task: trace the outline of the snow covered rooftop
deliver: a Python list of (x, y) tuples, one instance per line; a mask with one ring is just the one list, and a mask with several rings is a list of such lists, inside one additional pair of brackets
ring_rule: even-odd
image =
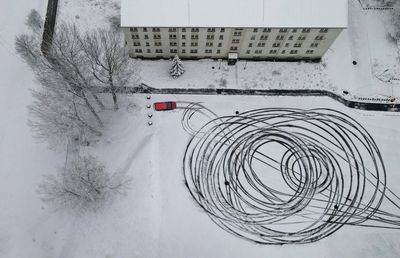
[(121, 0), (121, 26), (124, 27), (273, 27), (316, 27), (343, 28), (347, 27), (347, 0)]

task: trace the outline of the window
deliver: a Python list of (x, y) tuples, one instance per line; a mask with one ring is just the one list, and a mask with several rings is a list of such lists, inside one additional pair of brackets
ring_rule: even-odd
[(213, 42), (206, 42), (206, 46), (208, 47), (212, 47), (213, 46)]
[(286, 52), (286, 50), (282, 50), (281, 53), (281, 54), (285, 54)]
[(161, 35), (159, 34), (154, 34), (153, 37), (155, 39), (161, 39)]
[(262, 54), (262, 50), (255, 50), (255, 54)]
[(286, 28), (282, 28), (278, 31), (281, 33), (286, 33), (287, 31), (287, 29)]
[(198, 43), (196, 42), (191, 42), (191, 46), (193, 47), (197, 47), (198, 45)]
[(222, 43), (218, 43), (218, 47), (222, 47)]
[(290, 35), (288, 38), (288, 40), (293, 40), (293, 35)]
[(192, 49), (191, 48), (190, 53), (197, 53), (197, 50), (196, 49)]
[(186, 28), (182, 28), (181, 30), (182, 32), (186, 32)]
[(236, 51), (238, 49), (237, 46), (231, 46), (230, 50), (232, 51)]
[(320, 33), (327, 33), (329, 29), (325, 28), (321, 28), (323, 29), (320, 29)]
[(147, 34), (145, 35), (144, 36), (145, 39), (149, 39), (148, 35)]
[(172, 39), (176, 39), (177, 35), (175, 34), (169, 34), (169, 38)]
[(280, 47), (280, 43), (273, 43), (272, 47)]
[(250, 50), (248, 50), (247, 49), (246, 54), (250, 54)]
[(304, 28), (303, 30), (302, 28), (302, 33), (308, 33), (312, 30), (309, 28)]
[(265, 47), (265, 43), (263, 41), (261, 44), (261, 42), (257, 44), (257, 47)]
[(132, 36), (132, 39), (139, 39), (139, 35), (137, 34), (132, 34), (131, 38)]
[(207, 35), (207, 39), (212, 39), (210, 40), (214, 39), (214, 35)]
[(162, 49), (156, 49), (156, 51), (154, 52), (159, 53), (163, 53)]
[(324, 38), (324, 36), (320, 35), (319, 35), (315, 37), (315, 40), (323, 40)]
[(289, 47), (290, 45), (290, 43), (286, 43), (285, 46), (285, 47)]
[(170, 42), (170, 46), (177, 46), (177, 42)]
[(220, 35), (219, 38), (219, 40), (223, 40), (223, 35)]
[(186, 50), (184, 49), (181, 50), (182, 53), (186, 53)]
[(212, 50), (210, 49), (206, 49), (205, 52), (206, 53), (210, 54), (211, 52), (212, 54)]
[(254, 45), (251, 43), (249, 43), (248, 47), (252, 47)]
[(177, 53), (177, 49), (170, 49), (170, 53)]
[(308, 50), (307, 49), (306, 54), (313, 54), (314, 52), (314, 50)]
[(221, 52), (218, 48), (217, 53), (217, 54), (221, 54), (219, 53)]
[(138, 53), (142, 53), (142, 49), (135, 49), (135, 52)]
[(182, 39), (186, 39), (186, 35), (182, 35)]
[(284, 38), (284, 36), (282, 35), (278, 35), (276, 38), (276, 40), (283, 40)]
[(298, 50), (292, 50), (291, 49), (290, 54), (297, 54), (298, 52)]
[(295, 43), (294, 46), (296, 48), (300, 48), (302, 45), (302, 43)]
[(161, 42), (155, 42), (155, 46), (161, 46)]
[(147, 49), (147, 53), (151, 53), (151, 49)]
[(255, 40), (255, 36), (251, 36), (251, 40)]
[(199, 28), (191, 28), (191, 32), (199, 32)]
[(232, 43), (239, 43), (239, 39), (232, 39)]
[(257, 27), (256, 29), (255, 27), (253, 30), (254, 33), (257, 33), (258, 31)]
[(242, 34), (242, 32), (240, 31), (235, 31), (233, 35), (236, 36), (241, 36)]
[(191, 38), (192, 39), (198, 39), (199, 37), (197, 34), (193, 35), (192, 33)]
[(149, 47), (150, 45), (150, 43), (148, 42), (146, 42), (146, 46)]
[(152, 28), (152, 31), (155, 32), (160, 32), (160, 28)]
[(176, 32), (176, 28), (169, 28), (169, 30), (167, 31), (172, 32)]
[(270, 50), (269, 53), (272, 54), (276, 54), (277, 52), (277, 50)]
[(225, 28), (221, 28), (220, 31), (221, 32), (225, 32)]
[(137, 32), (139, 30), (136, 28), (130, 28), (130, 31), (133, 32)]
[(142, 30), (144, 31), (142, 32), (147, 32), (147, 28), (144, 27)]
[(299, 35), (298, 40), (305, 40), (306, 38), (306, 36), (300, 36)]
[(317, 48), (319, 44), (317, 43), (313, 43), (309, 46), (312, 48)]
[(295, 28), (296, 29), (292, 29), (292, 33), (297, 33), (297, 29)]
[(209, 28), (208, 27), (207, 32), (215, 32), (215, 28)]
[(185, 47), (186, 45), (186, 43), (184, 42), (182, 42), (182, 47)]
[(140, 42), (133, 42), (133, 45), (136, 46), (140, 46), (141, 45)]
[(271, 29), (269, 28), (265, 28), (264, 27), (263, 32), (271, 32)]
[(266, 35), (262, 35), (260, 38), (260, 40), (267, 40), (268, 38), (268, 36)]

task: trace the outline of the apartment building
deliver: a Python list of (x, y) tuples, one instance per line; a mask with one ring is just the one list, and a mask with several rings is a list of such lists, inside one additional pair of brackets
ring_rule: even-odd
[(221, 58), (235, 57), (241, 59), (264, 60), (319, 60), (329, 48), (343, 29), (347, 28), (347, 0), (249, 0), (243, 1), (231, 0), (122, 0), (121, 21), (130, 56), (137, 58), (170, 58), (177, 53), (182, 59)]

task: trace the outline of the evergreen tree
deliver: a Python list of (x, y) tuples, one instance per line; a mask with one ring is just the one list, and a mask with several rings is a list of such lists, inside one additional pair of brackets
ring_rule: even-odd
[(172, 66), (170, 70), (170, 72), (171, 76), (175, 79), (182, 75), (185, 71), (183, 67), (183, 66), (182, 62), (178, 56), (179, 55), (175, 55), (175, 56), (172, 62)]

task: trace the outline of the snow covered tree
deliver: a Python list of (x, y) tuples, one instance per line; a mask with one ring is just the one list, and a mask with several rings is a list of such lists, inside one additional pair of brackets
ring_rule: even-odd
[(391, 18), (390, 23), (388, 26), (388, 30), (391, 37), (398, 41), (400, 40), (400, 12), (397, 12), (393, 13)]
[(103, 124), (96, 107), (92, 103), (93, 101), (99, 103), (99, 108), (102, 109), (102, 103), (97, 97), (98, 87), (94, 84), (94, 80), (89, 67), (85, 64), (83, 52), (80, 43), (79, 34), (74, 25), (67, 25), (63, 24), (54, 35), (52, 46), (44, 57), (40, 49), (41, 39), (40, 33), (32, 35), (23, 34), (18, 36), (15, 43), (16, 51), (26, 62), (31, 68), (37, 80), (40, 84), (41, 88), (33, 90), (34, 101), (29, 107), (29, 112), (30, 116), (29, 123), (36, 136), (40, 139), (48, 140), (51, 146), (57, 146), (61, 142), (65, 143), (68, 139), (78, 131), (88, 138), (101, 135), (101, 130)]
[(170, 71), (171, 76), (175, 79), (181, 76), (185, 71), (183, 67), (183, 66), (182, 62), (178, 56), (179, 55), (175, 55), (175, 56), (172, 61), (172, 65)]
[(85, 57), (91, 70), (92, 74), (99, 85), (108, 87), (113, 99), (114, 109), (118, 110), (117, 91), (117, 87), (122, 88), (132, 84), (137, 84), (138, 78), (137, 65), (129, 56), (126, 49), (123, 46), (123, 41), (120, 34), (109, 30), (98, 30), (96, 31), (87, 33), (82, 37), (81, 42)]
[(43, 20), (39, 12), (34, 9), (32, 9), (29, 14), (25, 23), (32, 31), (37, 33), (40, 32), (41, 32), (43, 24)]
[(112, 174), (107, 171), (104, 165), (99, 160), (94, 157), (89, 155), (75, 159), (68, 167), (58, 169), (56, 174), (44, 176), (44, 180), (39, 186), (37, 191), (41, 197), (41, 200), (57, 209), (62, 208), (73, 209), (79, 211), (96, 210), (113, 200), (114, 197), (125, 194), (130, 185), (131, 179), (123, 174)]

